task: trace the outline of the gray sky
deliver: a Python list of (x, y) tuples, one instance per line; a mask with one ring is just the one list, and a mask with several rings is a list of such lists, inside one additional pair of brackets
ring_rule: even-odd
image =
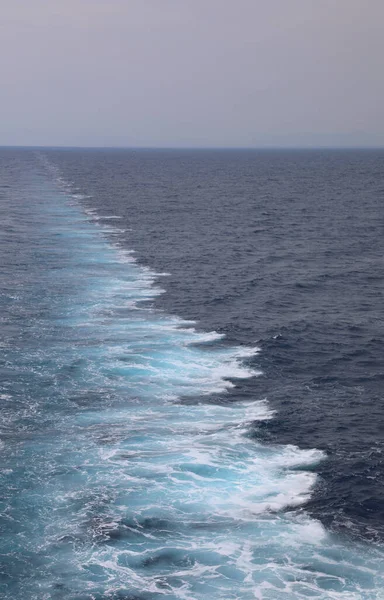
[(384, 145), (384, 0), (0, 0), (0, 145), (161, 146), (233, 146)]

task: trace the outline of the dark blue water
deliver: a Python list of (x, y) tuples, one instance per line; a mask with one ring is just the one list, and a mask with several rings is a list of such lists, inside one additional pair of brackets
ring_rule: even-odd
[(384, 151), (311, 151), (305, 152), (18, 150), (3, 149), (0, 154), (1, 374), (1, 507), (0, 594), (7, 599), (151, 600), (339, 598), (369, 600), (384, 598), (383, 417)]

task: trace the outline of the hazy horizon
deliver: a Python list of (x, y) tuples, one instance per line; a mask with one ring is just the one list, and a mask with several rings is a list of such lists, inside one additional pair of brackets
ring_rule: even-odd
[(0, 18), (1, 146), (129, 148), (384, 148), (384, 77), (382, 73), (384, 4), (381, 0), (324, 0), (320, 3), (310, 0), (210, 0), (45, 0), (4, 0)]
[(160, 151), (165, 151), (169, 150), (182, 151), (196, 150), (207, 151), (213, 150), (222, 151), (288, 151), (292, 150), (303, 151), (332, 150), (337, 151), (352, 150), (384, 150), (384, 145), (344, 145), (302, 146), (295, 145), (277, 146), (270, 145), (258, 146), (162, 146), (134, 146), (122, 145), (118, 146), (78, 145), (42, 145), (28, 144), (24, 145), (12, 144), (0, 145), (1, 149), (42, 149), (93, 150), (124, 150), (147, 151), (155, 150)]

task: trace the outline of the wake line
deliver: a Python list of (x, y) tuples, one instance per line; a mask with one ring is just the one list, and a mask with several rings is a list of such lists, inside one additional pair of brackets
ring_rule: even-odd
[[(38, 579), (25, 579), (19, 596), (39, 600), (52, 597), (74, 600), (134, 597), (143, 600), (207, 600), (231, 600), (308, 598), (366, 600), (376, 593), (374, 570), (378, 556), (343, 546), (327, 534), (320, 524), (300, 512), (300, 506), (308, 500), (317, 476), (306, 469), (323, 458), (321, 451), (262, 445), (252, 438), (256, 422), (274, 417), (266, 401), (233, 402), (228, 394), (238, 380), (260, 374), (246, 363), (259, 349), (225, 346), (216, 333), (196, 332), (194, 324), (151, 308), (147, 303), (161, 293), (155, 272), (139, 266), (131, 254), (120, 247), (109, 226), (103, 229), (102, 218), (86, 207), (88, 200), (61, 177), (58, 169), (43, 157), (43, 164), (62, 191), (58, 196), (55, 186), (44, 180), (39, 208), (44, 213), (45, 243), (54, 252), (61, 269), (48, 270), (43, 283), (53, 302), (51, 321), (39, 326), (38, 347), (29, 357), (34, 369), (55, 383), (44, 398), (42, 413), (52, 419), (42, 438), (26, 442), (23, 463), (31, 469), (33, 496), (26, 490), (24, 501), (41, 505), (30, 536), (30, 550), (41, 562)], [(299, 510), (285, 513), (286, 507), (295, 507)]]

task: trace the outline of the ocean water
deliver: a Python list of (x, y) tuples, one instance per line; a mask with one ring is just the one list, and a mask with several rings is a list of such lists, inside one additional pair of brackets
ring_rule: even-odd
[(384, 151), (257, 152), (253, 151), (155, 151), (4, 149), (0, 151), (0, 305), (1, 309), (0, 546), (0, 594), (3, 599), (136, 600), (360, 599), (384, 599), (383, 418), (383, 239)]

